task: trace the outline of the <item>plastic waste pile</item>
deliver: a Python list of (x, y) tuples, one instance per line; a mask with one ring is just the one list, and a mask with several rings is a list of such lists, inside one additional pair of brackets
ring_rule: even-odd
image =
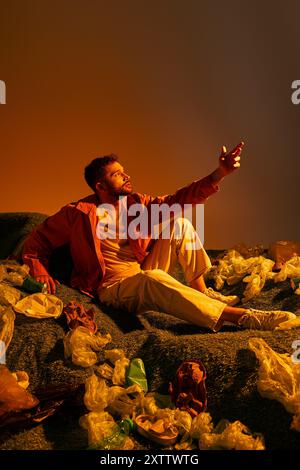
[[(276, 283), (291, 279), (300, 277), (300, 256), (295, 256), (285, 263), (282, 267), (279, 272), (273, 272), (272, 270), (275, 264), (273, 260), (264, 257), (263, 255), (244, 258), (237, 250), (228, 250), (223, 257), (218, 259), (218, 264), (212, 267), (205, 275), (205, 280), (214, 280), (216, 290), (221, 290), (224, 286), (225, 282), (230, 286), (234, 285), (241, 281), (247, 283), (244, 293), (242, 301), (245, 302), (253, 298), (261, 292), (267, 280), (272, 280)], [(294, 292), (300, 295), (300, 288)]]
[[(85, 387), (84, 403), (89, 412), (80, 418), (79, 425), (88, 431), (89, 449), (123, 450), (128, 449), (133, 449), (135, 444), (133, 437), (136, 432), (148, 440), (165, 447), (175, 446), (176, 450), (207, 449), (240, 449), (257, 450), (264, 449), (263, 437), (259, 435), (252, 435), (246, 427), (238, 421), (231, 423), (224, 421), (214, 428), (210, 415), (204, 412), (206, 405), (206, 393), (204, 384), (206, 373), (200, 361), (186, 361), (178, 368), (175, 378), (169, 385), (170, 395), (161, 395), (155, 392), (147, 393), (148, 387), (144, 365), (142, 360), (138, 358), (128, 361), (121, 349), (105, 350), (106, 362), (98, 366), (93, 375), (86, 380)], [(181, 406), (176, 407), (175, 403)]]

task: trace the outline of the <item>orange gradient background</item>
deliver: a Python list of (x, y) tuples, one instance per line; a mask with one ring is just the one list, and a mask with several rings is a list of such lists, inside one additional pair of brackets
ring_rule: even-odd
[(299, 53), (299, 1), (265, 2), (156, 0), (152, 1), (21, 0), (0, 3), (0, 79), (7, 83), (7, 105), (0, 105), (1, 184), (0, 212), (31, 211), (52, 214), (65, 204), (91, 193), (83, 178), (83, 169), (94, 157), (115, 152), (132, 179), (134, 190), (155, 195), (171, 193), (180, 187), (213, 171), (216, 167), (221, 146), (233, 147), (242, 139), (246, 143), (240, 169), (223, 181), (220, 192), (209, 199), (205, 211), (205, 244), (207, 248), (225, 248), (239, 242), (267, 244), (276, 239), (299, 239), (299, 151), (300, 107), (291, 103), (291, 82), (300, 78)]

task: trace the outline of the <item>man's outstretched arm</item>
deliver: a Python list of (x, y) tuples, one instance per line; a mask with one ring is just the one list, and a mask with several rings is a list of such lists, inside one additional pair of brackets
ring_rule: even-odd
[(223, 146), (219, 160), (219, 165), (216, 170), (204, 178), (197, 180), (186, 186), (177, 190), (174, 194), (155, 197), (144, 195), (145, 200), (144, 205), (160, 204), (164, 203), (170, 205), (177, 203), (181, 205), (186, 204), (200, 204), (205, 202), (207, 198), (219, 190), (219, 183), (223, 180), (225, 176), (229, 175), (240, 167), (240, 156), (245, 142), (240, 142), (234, 149), (227, 153), (225, 145)]
[(69, 241), (72, 221), (72, 207), (67, 205), (54, 215), (49, 217), (41, 224), (36, 227), (27, 238), (24, 244), (22, 256), (23, 262), (30, 267), (30, 274), (38, 281), (47, 284), (48, 293), (56, 293), (56, 288), (55, 284), (59, 281), (55, 281), (50, 275), (48, 271), (50, 258), (54, 249), (65, 244)]

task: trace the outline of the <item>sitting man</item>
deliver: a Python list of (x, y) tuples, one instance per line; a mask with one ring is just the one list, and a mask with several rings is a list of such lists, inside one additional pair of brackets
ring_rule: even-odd
[[(73, 268), (71, 286), (91, 296), (98, 296), (101, 302), (132, 312), (139, 312), (147, 310), (159, 310), (213, 331), (218, 331), (226, 321), (250, 329), (272, 330), (282, 322), (296, 317), (293, 313), (282, 311), (267, 311), (232, 307), (239, 299), (235, 296), (225, 296), (206, 287), (202, 274), (212, 265), (193, 226), (186, 218), (178, 217), (174, 220), (168, 219), (169, 237), (156, 238), (149, 231), (141, 236), (133, 236), (129, 229), (130, 224), (133, 220), (132, 211), (137, 204), (148, 213), (154, 207), (170, 206), (176, 204), (183, 208), (185, 204), (203, 204), (207, 198), (218, 191), (221, 180), (240, 166), (240, 157), (243, 145), (242, 141), (236, 148), (229, 152), (223, 147), (216, 170), (208, 176), (178, 190), (172, 195), (155, 197), (133, 192), (130, 178), (125, 172), (116, 155), (110, 155), (94, 159), (85, 169), (85, 180), (95, 193), (75, 202), (68, 204), (55, 214), (49, 217), (30, 234), (25, 243), (23, 253), (23, 261), (29, 265), (31, 274), (36, 280), (47, 284), (49, 293), (56, 293), (56, 282), (49, 274), (49, 259), (54, 249), (65, 244), (69, 244), (73, 261)], [(170, 274), (177, 260), (181, 264), (188, 286), (178, 281)], [(113, 223), (116, 230), (110, 229)], [(126, 214), (126, 222), (122, 221)]]

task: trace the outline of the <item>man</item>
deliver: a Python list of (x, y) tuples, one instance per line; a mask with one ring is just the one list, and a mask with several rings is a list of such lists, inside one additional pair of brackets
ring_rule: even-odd
[[(243, 328), (272, 330), (282, 322), (296, 317), (293, 313), (282, 311), (265, 311), (232, 307), (239, 299), (235, 296), (225, 296), (206, 287), (203, 274), (212, 265), (191, 223), (183, 217), (169, 218), (167, 225), (170, 230), (169, 237), (153, 238), (153, 231), (148, 227), (141, 235), (141, 227), (134, 225), (133, 212), (137, 204), (140, 211), (149, 218), (149, 214), (154, 207), (162, 208), (164, 204), (170, 207), (175, 204), (183, 208), (185, 204), (203, 204), (209, 196), (219, 191), (219, 183), (240, 166), (240, 157), (244, 143), (242, 142), (229, 152), (223, 147), (220, 155), (217, 169), (208, 176), (176, 191), (173, 195), (155, 197), (133, 192), (130, 176), (126, 174), (116, 155), (110, 155), (94, 159), (85, 169), (85, 180), (93, 190), (93, 194), (74, 203), (67, 204), (57, 213), (47, 219), (32, 232), (24, 244), (23, 261), (29, 265), (31, 274), (39, 281), (47, 283), (48, 293), (55, 293), (57, 281), (53, 280), (48, 272), (49, 260), (54, 249), (66, 243), (70, 245), (74, 268), (72, 273), (71, 286), (93, 296), (98, 296), (101, 302), (133, 312), (138, 312), (154, 309), (170, 314), (202, 327), (218, 331), (226, 321), (238, 325)], [(188, 286), (181, 283), (169, 274), (177, 260), (182, 266)]]

